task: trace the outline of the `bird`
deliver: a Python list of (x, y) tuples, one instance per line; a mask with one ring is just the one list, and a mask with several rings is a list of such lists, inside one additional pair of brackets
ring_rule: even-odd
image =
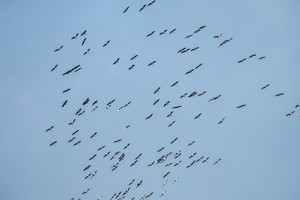
[(60, 51), (63, 47), (63, 45), (60, 46), (60, 47), (54, 50), (54, 52), (56, 52)]
[(140, 8), (139, 12), (141, 12), (146, 6), (146, 4), (145, 4)]
[(295, 108), (300, 107), (300, 104), (297, 104), (296, 103)]
[(213, 36), (213, 38), (220, 38), (221, 37), (223, 33), (221, 33), (218, 35)]
[(126, 125), (125, 128), (126, 131), (130, 126), (131, 125)]
[(248, 57), (251, 58), (256, 56), (256, 54), (252, 54)]
[(65, 100), (62, 105), (62, 107), (66, 106), (68, 101), (69, 100)]
[(107, 46), (110, 42), (110, 40), (109, 40), (105, 43), (104, 44), (102, 47), (103, 47)]
[(283, 93), (279, 93), (275, 95), (275, 97), (279, 97), (285, 94)]
[(113, 142), (113, 143), (117, 143), (121, 141), (122, 141), (122, 139), (118, 139)]
[(243, 62), (248, 58), (244, 58), (242, 59), (237, 62), (238, 63), (242, 63)]
[(98, 154), (94, 154), (93, 156), (88, 159), (90, 160), (94, 159), (97, 155)]
[(165, 108), (170, 102), (171, 101), (167, 101), (164, 105)]
[(196, 117), (193, 118), (195, 119), (199, 118), (202, 114), (203, 113), (199, 113)]
[(262, 90), (267, 89), (265, 88), (269, 87), (269, 84), (264, 85), (261, 89)]
[(200, 96), (204, 95), (207, 91), (205, 91), (203, 92), (198, 94), (198, 96)]
[(82, 47), (85, 43), (87, 38), (84, 38), (81, 44)]
[(79, 129), (78, 129), (71, 134), (74, 135), (79, 132)]
[(65, 93), (71, 90), (71, 88), (68, 88), (63, 91), (61, 92), (64, 93)]
[(170, 144), (172, 144), (178, 140), (178, 137), (177, 137), (171, 141)]
[(159, 152), (163, 150), (164, 150), (165, 147), (162, 147), (156, 151)]
[(128, 11), (129, 7), (128, 5), (123, 12), (124, 13), (126, 13)]
[(77, 142), (72, 145), (75, 146), (81, 143), (81, 140)]
[(186, 47), (180, 49), (176, 52), (179, 53), (180, 53), (186, 49)]
[(168, 127), (172, 126), (175, 122), (176, 121), (172, 121), (168, 126)]
[(82, 32), (80, 36), (82, 36), (86, 34), (87, 30), (86, 30)]
[(54, 125), (53, 125), (47, 129), (46, 130), (45, 132), (51, 131), (54, 127)]
[(186, 75), (191, 73), (195, 70), (193, 69), (192, 69), (188, 71), (184, 74)]
[(296, 111), (293, 111), (287, 114), (286, 115), (286, 116), (290, 116)]
[(225, 119), (225, 117), (224, 117), (217, 123), (219, 124), (223, 123)]
[(68, 142), (69, 143), (70, 143), (75, 140), (76, 137), (71, 138)]
[(192, 34), (188, 35), (184, 38), (187, 39), (193, 36)]
[(176, 30), (176, 28), (172, 29), (169, 33), (170, 34), (174, 33)]
[(88, 50), (87, 48), (87, 52), (86, 50), (83, 55), (85, 55), (90, 51), (90, 47)]
[(154, 92), (153, 94), (156, 94), (158, 91), (159, 93), (159, 91), (161, 87), (158, 87)]
[(132, 60), (133, 60), (137, 58), (138, 56), (138, 54), (134, 55), (134, 56), (129, 59)]
[(167, 117), (171, 117), (173, 113), (173, 111), (171, 111), (167, 116)]
[(209, 102), (212, 101), (216, 100), (220, 98), (221, 94), (218, 95), (210, 99)]
[(179, 105), (177, 106), (173, 106), (172, 109), (176, 109), (181, 107), (183, 106)]
[(168, 172), (165, 174), (164, 174), (163, 178), (166, 178), (170, 173), (170, 171)]
[(90, 139), (96, 136), (97, 132), (96, 132), (90, 136)]
[(194, 51), (200, 48), (198, 47), (194, 47), (196, 48), (193, 48), (189, 51)]
[(194, 140), (187, 145), (188, 146), (190, 146), (194, 144), (195, 142), (195, 140)]
[(174, 82), (171, 86), (172, 87), (176, 86), (177, 85), (179, 81)]
[(266, 56), (262, 56), (257, 59), (262, 60), (266, 58)]
[(71, 38), (72, 40), (77, 38), (79, 34), (80, 33), (76, 33), (75, 36), (74, 36)]
[(236, 107), (238, 109), (246, 106), (246, 104), (243, 104)]
[(56, 141), (55, 141), (51, 143), (50, 146), (52, 146), (58, 142)]
[(120, 58), (120, 57), (116, 59), (113, 63), (113, 65), (117, 64), (119, 62)]
[(147, 65), (150, 66), (156, 63), (156, 61), (152, 61), (152, 62)]
[(153, 104), (154, 105), (156, 105), (159, 101), (161, 99), (157, 99)]
[(55, 70), (58, 66), (58, 64), (56, 64), (51, 70), (51, 72)]
[(153, 115), (153, 113), (150, 114), (150, 115), (145, 118), (145, 120), (150, 119)]
[(147, 37), (152, 36), (155, 32), (156, 31), (153, 31), (146, 36)]
[(215, 165), (222, 160), (221, 159), (220, 157), (217, 161), (215, 161), (213, 165)]

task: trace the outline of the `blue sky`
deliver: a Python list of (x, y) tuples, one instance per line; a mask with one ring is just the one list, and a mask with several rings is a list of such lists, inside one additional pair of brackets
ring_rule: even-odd
[[(0, 199), (10, 200), (25, 199), (37, 200), (70, 199), (96, 199), (102, 196), (107, 199), (117, 192), (126, 190), (128, 183), (135, 177), (134, 186), (139, 180), (143, 180), (142, 186), (129, 192), (125, 199), (139, 198), (154, 191), (152, 199), (157, 199), (166, 189), (166, 195), (160, 199), (197, 199), (202, 198), (213, 200), (222, 199), (300, 199), (299, 147), (300, 110), (294, 106), (300, 102), (299, 34), (299, 2), (294, 0), (214, 1), (165, 1), (159, 0), (139, 13), (140, 8), (151, 1), (58, 1), (44, 2), (31, 0), (26, 1), (1, 1), (0, 6), (1, 45), (0, 102), (2, 106), (0, 133)], [(122, 151), (126, 155), (116, 171), (111, 172), (110, 167), (116, 162), (102, 156), (109, 151), (113, 152)], [(199, 162), (187, 170), (186, 166), (195, 158), (187, 158), (196, 151), (195, 159), (202, 157), (210, 157), (206, 163)], [(176, 167), (163, 167), (170, 162), (176, 163), (172, 155), (182, 150), (182, 163)], [(173, 153), (165, 163), (147, 167), (149, 163), (169, 152)], [(207, 91), (204, 96), (179, 98), (183, 93)], [(62, 77), (63, 72), (79, 64), (83, 68), (79, 71)], [(200, 47), (195, 51), (181, 54), (176, 52), (183, 47)], [(77, 147), (67, 142), (79, 128), (75, 141), (82, 141)], [(85, 175), (96, 170), (98, 174), (92, 179), (84, 180)], [(204, 29), (190, 38), (184, 38), (205, 24)], [(85, 30), (87, 34), (74, 40), (69, 38)], [(186, 76), (184, 73), (201, 63), (201, 67)], [(162, 187), (164, 174), (169, 171), (168, 183)], [(87, 111), (81, 116), (73, 115), (81, 107)], [(129, 167), (139, 153), (143, 153), (135, 166)], [(158, 35), (165, 29), (169, 31), (176, 28), (173, 34)], [(236, 62), (253, 54), (258, 55), (241, 63)], [(113, 99), (117, 99), (106, 112), (105, 105)], [(117, 113), (118, 108), (130, 101), (130, 105)], [(218, 46), (223, 40), (234, 38), (222, 47)], [(94, 100), (98, 100), (98, 109), (92, 112)], [(220, 94), (220, 98), (214, 102), (208, 100)], [(91, 100), (86, 106), (81, 105), (86, 98)], [(106, 145), (105, 150), (96, 152), (102, 145)], [(62, 51), (52, 52), (63, 44)], [(96, 153), (97, 157), (90, 162), (89, 158)], [(223, 158), (218, 164), (212, 165), (218, 158)], [(71, 87), (70, 92), (63, 94), (63, 90)], [(126, 14), (122, 13), (126, 6), (130, 6)], [(259, 89), (266, 84), (271, 85), (264, 90)], [(60, 107), (66, 99), (68, 103), (64, 108)], [(86, 43), (81, 47), (83, 37), (87, 38)], [(187, 143), (194, 140), (194, 145), (187, 147)], [(95, 132), (99, 133), (92, 139), (88, 138)], [(158, 93), (152, 94), (158, 87), (162, 87)], [(247, 105), (239, 110), (235, 108), (243, 104)], [(131, 71), (127, 70), (132, 64), (136, 65)], [(76, 117), (74, 125), (67, 124)], [(155, 151), (164, 146), (164, 150), (159, 153)], [(223, 32), (219, 39), (212, 37)], [(109, 44), (103, 49), (102, 45), (109, 40)], [(165, 117), (173, 110), (172, 118)], [(137, 54), (137, 58), (130, 62), (130, 58)], [(171, 108), (178, 105), (183, 106), (176, 110)], [(57, 144), (50, 147), (49, 144), (57, 140)], [(146, 66), (153, 61), (157, 61), (153, 66)], [(119, 143), (112, 143), (119, 138), (123, 140)], [(175, 81), (179, 81), (175, 87), (170, 87)], [(122, 148), (128, 143), (132, 144), (126, 149)], [(176, 121), (173, 126), (167, 127), (172, 121)], [(51, 132), (44, 131), (53, 125)], [(152, 112), (153, 118), (145, 120)], [(224, 116), (224, 123), (217, 125)], [(111, 65), (119, 57), (119, 63)], [(57, 64), (57, 70), (49, 72)], [(279, 93), (285, 93), (280, 97), (274, 97)], [(171, 145), (171, 141), (177, 137), (177, 141)], [(91, 163), (91, 169), (83, 171)], [(89, 193), (81, 195), (89, 187)], [(145, 36), (155, 30), (151, 37)], [(168, 107), (162, 105), (170, 100)], [(201, 112), (199, 119), (193, 118)], [(267, 56), (262, 60), (257, 59), (261, 56)], [(178, 182), (171, 183), (178, 176)], [(88, 54), (82, 55), (90, 47)], [(294, 110), (293, 115), (287, 115)], [(158, 103), (153, 105), (158, 98)]]

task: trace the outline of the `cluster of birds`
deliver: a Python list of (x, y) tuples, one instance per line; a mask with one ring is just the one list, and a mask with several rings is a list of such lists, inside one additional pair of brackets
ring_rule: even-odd
[[(138, 152), (135, 156), (126, 152), (134, 141), (124, 143), (124, 137), (110, 142), (117, 150), (110, 149), (108, 144), (102, 145), (91, 154), (82, 170), (84, 180), (89, 180), (95, 178), (99, 169), (97, 166), (97, 159), (110, 164), (109, 169), (103, 169), (114, 173), (120, 168), (133, 168), (137, 166), (144, 167), (159, 167), (163, 169), (161, 175), (161, 191), (149, 191), (145, 192), (147, 188), (142, 188), (143, 184), (148, 180), (133, 178), (122, 190), (115, 192), (110, 196), (106, 197), (100, 194), (98, 200), (107, 199), (123, 199), (127, 198), (132, 200), (137, 199), (144, 200), (153, 197), (153, 198), (162, 197), (167, 194), (166, 186), (168, 182), (175, 183), (179, 180), (179, 176), (173, 172), (175, 167), (181, 167), (187, 169), (200, 164), (214, 166), (220, 163), (223, 158), (212, 158), (206, 155), (200, 155), (196, 150), (191, 154), (186, 155), (187, 148), (192, 148), (196, 142), (196, 139), (185, 145), (185, 149), (179, 149), (175, 152), (167, 149), (174, 146), (180, 139), (177, 137), (164, 146), (155, 151), (155, 157), (151, 160), (146, 159), (146, 162), (141, 161), (144, 152)], [(66, 124), (73, 127), (81, 116), (96, 111), (100, 105), (99, 99), (91, 99), (87, 96), (78, 108), (74, 111), (75, 118), (73, 115), (71, 120)], [(185, 105), (176, 103), (172, 99), (164, 100), (156, 97), (151, 106), (157, 106), (161, 105), (161, 108), (169, 109), (169, 113), (165, 118), (169, 119), (173, 117), (178, 109), (182, 109)], [(77, 139), (77, 135), (81, 132), (77, 128), (70, 134), (70, 138), (66, 141), (61, 141), (57, 140), (50, 142), (50, 146), (55, 146), (58, 142), (69, 144), (75, 147), (88, 140)], [(88, 31), (84, 30), (74, 34), (70, 40), (81, 40), (80, 46), (85, 46), (87, 39)], [(199, 97), (205, 95), (208, 91), (192, 91), (179, 95), (178, 99)], [(65, 76), (78, 72), (82, 69), (80, 64), (65, 70), (60, 70), (60, 75)], [(180, 84), (180, 80), (175, 80), (168, 88), (158, 87), (151, 93), (155, 96), (163, 90), (167, 91), (175, 87)], [(105, 111), (112, 108), (119, 102), (117, 98), (109, 101), (101, 105)], [(188, 52), (196, 51), (200, 46), (194, 47), (183, 47), (178, 50), (176, 54), (182, 54)], [(92, 188), (88, 188), (78, 193), (77, 197), (72, 197), (71, 200), (81, 199), (88, 195)], [(204, 24), (183, 39), (189, 39), (201, 31), (205, 30), (208, 27)], [(131, 100), (126, 103), (118, 104), (117, 112), (127, 109), (131, 105), (133, 100)], [(203, 62), (185, 72), (183, 76), (192, 74), (203, 66)], [(217, 94), (207, 98), (208, 102), (218, 101), (222, 96), (222, 94)], [(169, 34), (174, 34), (177, 29), (173, 28), (169, 30), (165, 29), (158, 34), (160, 35)], [(155, 117), (155, 113), (152, 112), (140, 117), (146, 120), (150, 120)], [(139, 13), (147, 7), (152, 6), (156, 1), (154, 0), (144, 5), (139, 9)], [(231, 42), (233, 38), (232, 37), (221, 42), (219, 48)], [(98, 130), (88, 135), (88, 139), (92, 140), (98, 135)], [(69, 103), (69, 99), (65, 99), (61, 105), (62, 109), (66, 109)], [(240, 63), (257, 56), (256, 54), (253, 54), (238, 61)], [(48, 133), (55, 131), (55, 125), (51, 125), (44, 131)], [(174, 126), (176, 122), (174, 118), (166, 125), (169, 129)], [(112, 63), (113, 66), (118, 64), (122, 61), (121, 57), (117, 57)], [(220, 119), (216, 120), (216, 125), (221, 125), (225, 120), (225, 115)], [(195, 120), (200, 119), (203, 113), (199, 112), (191, 118)], [(59, 54), (63, 49), (64, 45), (61, 45), (53, 51)], [(73, 90), (70, 88), (64, 88), (61, 93), (66, 94)], [(236, 110), (246, 107), (246, 102), (236, 106)], [(127, 60), (133, 61), (138, 58), (139, 54), (135, 54)], [(51, 73), (59, 70), (59, 64), (50, 69)], [(103, 43), (102, 48), (106, 47), (111, 43), (110, 39)], [(154, 59), (146, 66), (150, 67), (158, 62)], [(266, 84), (260, 88), (265, 91), (271, 84)], [(137, 190), (142, 190), (143, 195), (139, 196), (135, 194)], [(123, 10), (124, 15), (130, 10), (130, 5)], [(218, 39), (224, 34), (222, 33), (213, 36), (213, 38)], [(148, 37), (152, 36), (156, 33), (154, 30), (145, 36)], [(87, 48), (82, 55), (85, 55), (90, 52), (91, 48)], [(274, 95), (277, 98), (285, 94), (281, 92)], [(127, 70), (131, 70), (136, 66), (133, 63)], [(257, 60), (263, 60), (267, 56), (260, 56)], [(286, 116), (292, 115), (295, 111), (294, 110), (286, 114)], [(127, 123), (125, 130), (129, 129), (131, 125)], [(298, 103), (295, 108), (300, 107)], [(129, 164), (126, 160), (130, 161)]]

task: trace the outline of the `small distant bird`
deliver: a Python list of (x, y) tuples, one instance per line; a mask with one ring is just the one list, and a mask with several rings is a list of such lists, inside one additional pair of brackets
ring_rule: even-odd
[(50, 146), (51, 146), (57, 143), (57, 141), (55, 141), (51, 143)]
[(165, 108), (170, 102), (171, 101), (167, 101), (164, 105)]
[(61, 93), (65, 93), (71, 90), (71, 88), (67, 88), (69, 89), (66, 89)]
[(242, 105), (235, 107), (238, 109), (246, 106), (246, 104), (242, 104)]
[(133, 58), (132, 56), (130, 60), (133, 60), (137, 58), (139, 56), (137, 54), (133, 56)]
[(195, 140), (191, 142), (187, 145), (189, 146), (193, 145), (195, 142)]
[(58, 66), (58, 64), (56, 64), (51, 70), (51, 72), (55, 70)]
[(169, 127), (171, 127), (175, 122), (176, 121), (172, 121), (168, 126)]
[(150, 119), (153, 115), (153, 113), (150, 114), (150, 115), (145, 118), (145, 120)]
[(120, 57), (116, 59), (113, 63), (113, 65), (117, 64), (119, 62), (120, 58)]
[(90, 136), (90, 139), (96, 136), (97, 132), (96, 132)]
[(125, 128), (126, 131), (130, 126), (131, 125), (126, 125)]
[(174, 33), (176, 30), (176, 28), (172, 29), (169, 33), (170, 34)]
[(159, 35), (163, 35), (164, 34), (169, 30), (167, 29), (166, 29), (159, 34)]
[(124, 13), (126, 13), (128, 11), (129, 7), (128, 5), (123, 12)]
[(295, 108), (300, 107), (300, 104), (296, 104), (298, 105), (295, 105)]
[(60, 47), (54, 50), (54, 52), (56, 52), (60, 51), (63, 47), (63, 45), (60, 46)]
[(285, 94), (283, 93), (279, 93), (275, 95), (275, 97), (279, 97)]
[(286, 115), (286, 116), (290, 116), (296, 111), (293, 111), (287, 114)]
[(147, 37), (148, 37), (154, 34), (156, 32), (154, 31), (153, 31), (146, 36)]
[(173, 113), (173, 111), (171, 111), (167, 116), (167, 117), (171, 117)]
[(172, 107), (172, 109), (176, 109), (182, 107), (181, 105), (177, 106)]
[(193, 118), (195, 119), (199, 118), (202, 114), (203, 113), (199, 113), (196, 117)]
[(46, 130), (45, 132), (51, 131), (54, 127), (54, 125), (53, 125), (47, 129)]
[(259, 60), (262, 60), (266, 58), (266, 56), (263, 56), (259, 57)]
[(238, 63), (242, 63), (243, 62), (248, 58), (244, 58), (242, 59), (237, 62)]
[(110, 40), (108, 40), (103, 46), (103, 47), (107, 46), (110, 42)]
[(187, 39), (193, 36), (192, 34), (188, 35), (184, 38)]
[(225, 119), (225, 117), (224, 117), (217, 123), (219, 124), (223, 123)]
[(252, 54), (248, 57), (251, 58), (256, 56), (256, 54)]
[(218, 35), (213, 36), (213, 38), (220, 38), (221, 37), (223, 33), (221, 33)]
[(132, 64), (131, 67), (128, 68), (128, 70), (132, 70), (135, 66), (135, 64)]
[(87, 48), (87, 52), (86, 50), (83, 55), (85, 55), (90, 51), (90, 47), (88, 50)]
[(141, 12), (146, 6), (146, 4), (145, 4), (140, 8), (139, 12)]
[(193, 48), (189, 51), (194, 51), (200, 48), (198, 47), (194, 47), (196, 48)]
[(156, 94), (158, 91), (159, 93), (159, 91), (161, 87), (158, 87), (154, 92), (153, 94)]
[(174, 82), (171, 86), (172, 87), (176, 86), (177, 85), (179, 81)]
[(163, 150), (164, 150), (165, 147), (162, 147), (156, 151), (159, 152)]
[(86, 30), (82, 32), (80, 36), (82, 36), (86, 34), (87, 30)]
[(82, 47), (85, 43), (87, 38), (84, 38), (81, 44)]
[(267, 88), (268, 86), (269, 88), (269, 84), (267, 84), (260, 89), (263, 90)]
[(123, 140), (121, 139), (117, 139), (119, 140), (116, 140), (112, 143), (117, 143)]
[(80, 34), (78, 33), (76, 33), (76, 35), (71, 38), (72, 40), (78, 38), (76, 37)]
[(152, 62), (147, 65), (150, 66), (156, 63), (156, 61), (152, 61)]
[(178, 137), (177, 137), (171, 141), (170, 144), (171, 144), (175, 143), (178, 139)]
[(65, 100), (62, 105), (62, 107), (66, 106), (68, 101), (69, 100)]

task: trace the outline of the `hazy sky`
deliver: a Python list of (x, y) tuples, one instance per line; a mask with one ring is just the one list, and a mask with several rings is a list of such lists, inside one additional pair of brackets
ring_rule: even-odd
[[(300, 145), (300, 107), (294, 108), (300, 101), (300, 69), (299, 65), (300, 45), (300, 2), (295, 0), (210, 1), (190, 0), (183, 1), (159, 0), (139, 12), (140, 7), (152, 1), (120, 1), (114, 0), (68, 1), (9, 1), (1, 0), (0, 7), (1, 46), (0, 101), (2, 108), (0, 114), (0, 199), (7, 200), (29, 199), (33, 200), (88, 199), (109, 199), (115, 193), (126, 190), (130, 181), (136, 179), (125, 199), (139, 199), (145, 194), (154, 193), (149, 199), (206, 199), (211, 200), (300, 199), (300, 163), (299, 159)], [(116, 163), (117, 158), (109, 160), (117, 150), (126, 155), (115, 171), (111, 172), (111, 166)], [(147, 165), (169, 152), (173, 152), (163, 164)], [(62, 77), (63, 73), (79, 64), (82, 70)], [(200, 48), (184, 53), (176, 53), (180, 48)], [(185, 167), (200, 156), (205, 157), (190, 168)], [(85, 181), (84, 177), (96, 170), (96, 176)], [(86, 111), (80, 117), (74, 114), (79, 108)], [(75, 130), (79, 130), (73, 142), (68, 143)], [(142, 155), (134, 166), (129, 166), (141, 152)], [(130, 105), (118, 112), (117, 109), (130, 101)], [(183, 155), (176, 160), (174, 156), (180, 149)], [(187, 72), (201, 63), (201, 67), (186, 75)], [(86, 34), (70, 40), (77, 33), (81, 34), (86, 29)], [(114, 99), (112, 106), (105, 111), (106, 104)], [(142, 185), (134, 190), (134, 186), (142, 179)], [(200, 26), (207, 26), (197, 33), (193, 34)], [(87, 98), (91, 99), (87, 105), (81, 105)], [(194, 90), (198, 94), (193, 97), (188, 97)], [(178, 160), (183, 160), (179, 166), (173, 167)], [(221, 42), (233, 39), (219, 48)], [(208, 101), (220, 94), (220, 98), (214, 101)], [(68, 100), (67, 106), (61, 108), (64, 100)], [(247, 105), (239, 109), (235, 108), (243, 103)], [(76, 141), (82, 141), (78, 146), (72, 146)], [(122, 149), (127, 143), (131, 144), (126, 150)], [(164, 150), (159, 153), (155, 151), (164, 146)], [(110, 151), (110, 155), (103, 159), (103, 155)], [(243, 63), (236, 63), (243, 58), (247, 58)], [(61, 92), (68, 88), (72, 88), (68, 93)], [(176, 183), (171, 183), (176, 177), (180, 177)], [(96, 150), (105, 144), (103, 151)], [(58, 141), (54, 146), (49, 146), (53, 141)], [(62, 45), (60, 52), (53, 52)], [(165, 117), (173, 110), (172, 117)], [(75, 118), (74, 125), (67, 125)], [(82, 171), (89, 164), (91, 169)], [(80, 45), (86, 36), (86, 44)], [(217, 124), (225, 116), (224, 123)], [(177, 141), (170, 145), (173, 139), (178, 137)], [(165, 186), (161, 186), (165, 180), (169, 180)], [(153, 36), (145, 37), (154, 30)], [(183, 107), (176, 109), (171, 108), (179, 105)], [(44, 131), (53, 125), (53, 130)], [(279, 93), (285, 93), (279, 97), (274, 96)], [(123, 139), (118, 143), (112, 143), (118, 139)], [(170, 171), (166, 179), (161, 178)], [(269, 83), (265, 90), (260, 88)], [(128, 12), (122, 14), (128, 5)], [(222, 33), (220, 38), (212, 37)], [(101, 47), (109, 40), (107, 47)], [(112, 64), (119, 57), (119, 63)], [(177, 86), (170, 86), (178, 80)], [(159, 87), (159, 93), (152, 94)], [(152, 119), (145, 120), (152, 113)], [(194, 139), (194, 145), (187, 146)], [(195, 152), (194, 158), (187, 158)], [(209, 156), (208, 162), (201, 162)], [(158, 35), (166, 29), (166, 34)], [(49, 72), (57, 64), (57, 69)], [(295, 110), (291, 116), (285, 115)], [(88, 161), (96, 153), (95, 159)], [(172, 161), (172, 166), (164, 167)], [(185, 39), (190, 33), (194, 36)], [(202, 112), (198, 119), (193, 118)], [(91, 106), (97, 99), (98, 104)], [(131, 126), (125, 131), (126, 124)], [(168, 34), (174, 28), (176, 32)], [(248, 58), (252, 54), (257, 54), (252, 58)], [(197, 95), (205, 91), (204, 96)], [(91, 111), (97, 105), (99, 109)], [(130, 60), (137, 53), (136, 59)], [(96, 132), (96, 137), (89, 139)], [(220, 158), (220, 163), (213, 165)], [(89, 193), (82, 195), (89, 188)], [(90, 48), (89, 53), (82, 54)], [(259, 60), (262, 55), (267, 58)], [(169, 100), (169, 105), (163, 106)], [(159, 197), (165, 191), (165, 196)]]

